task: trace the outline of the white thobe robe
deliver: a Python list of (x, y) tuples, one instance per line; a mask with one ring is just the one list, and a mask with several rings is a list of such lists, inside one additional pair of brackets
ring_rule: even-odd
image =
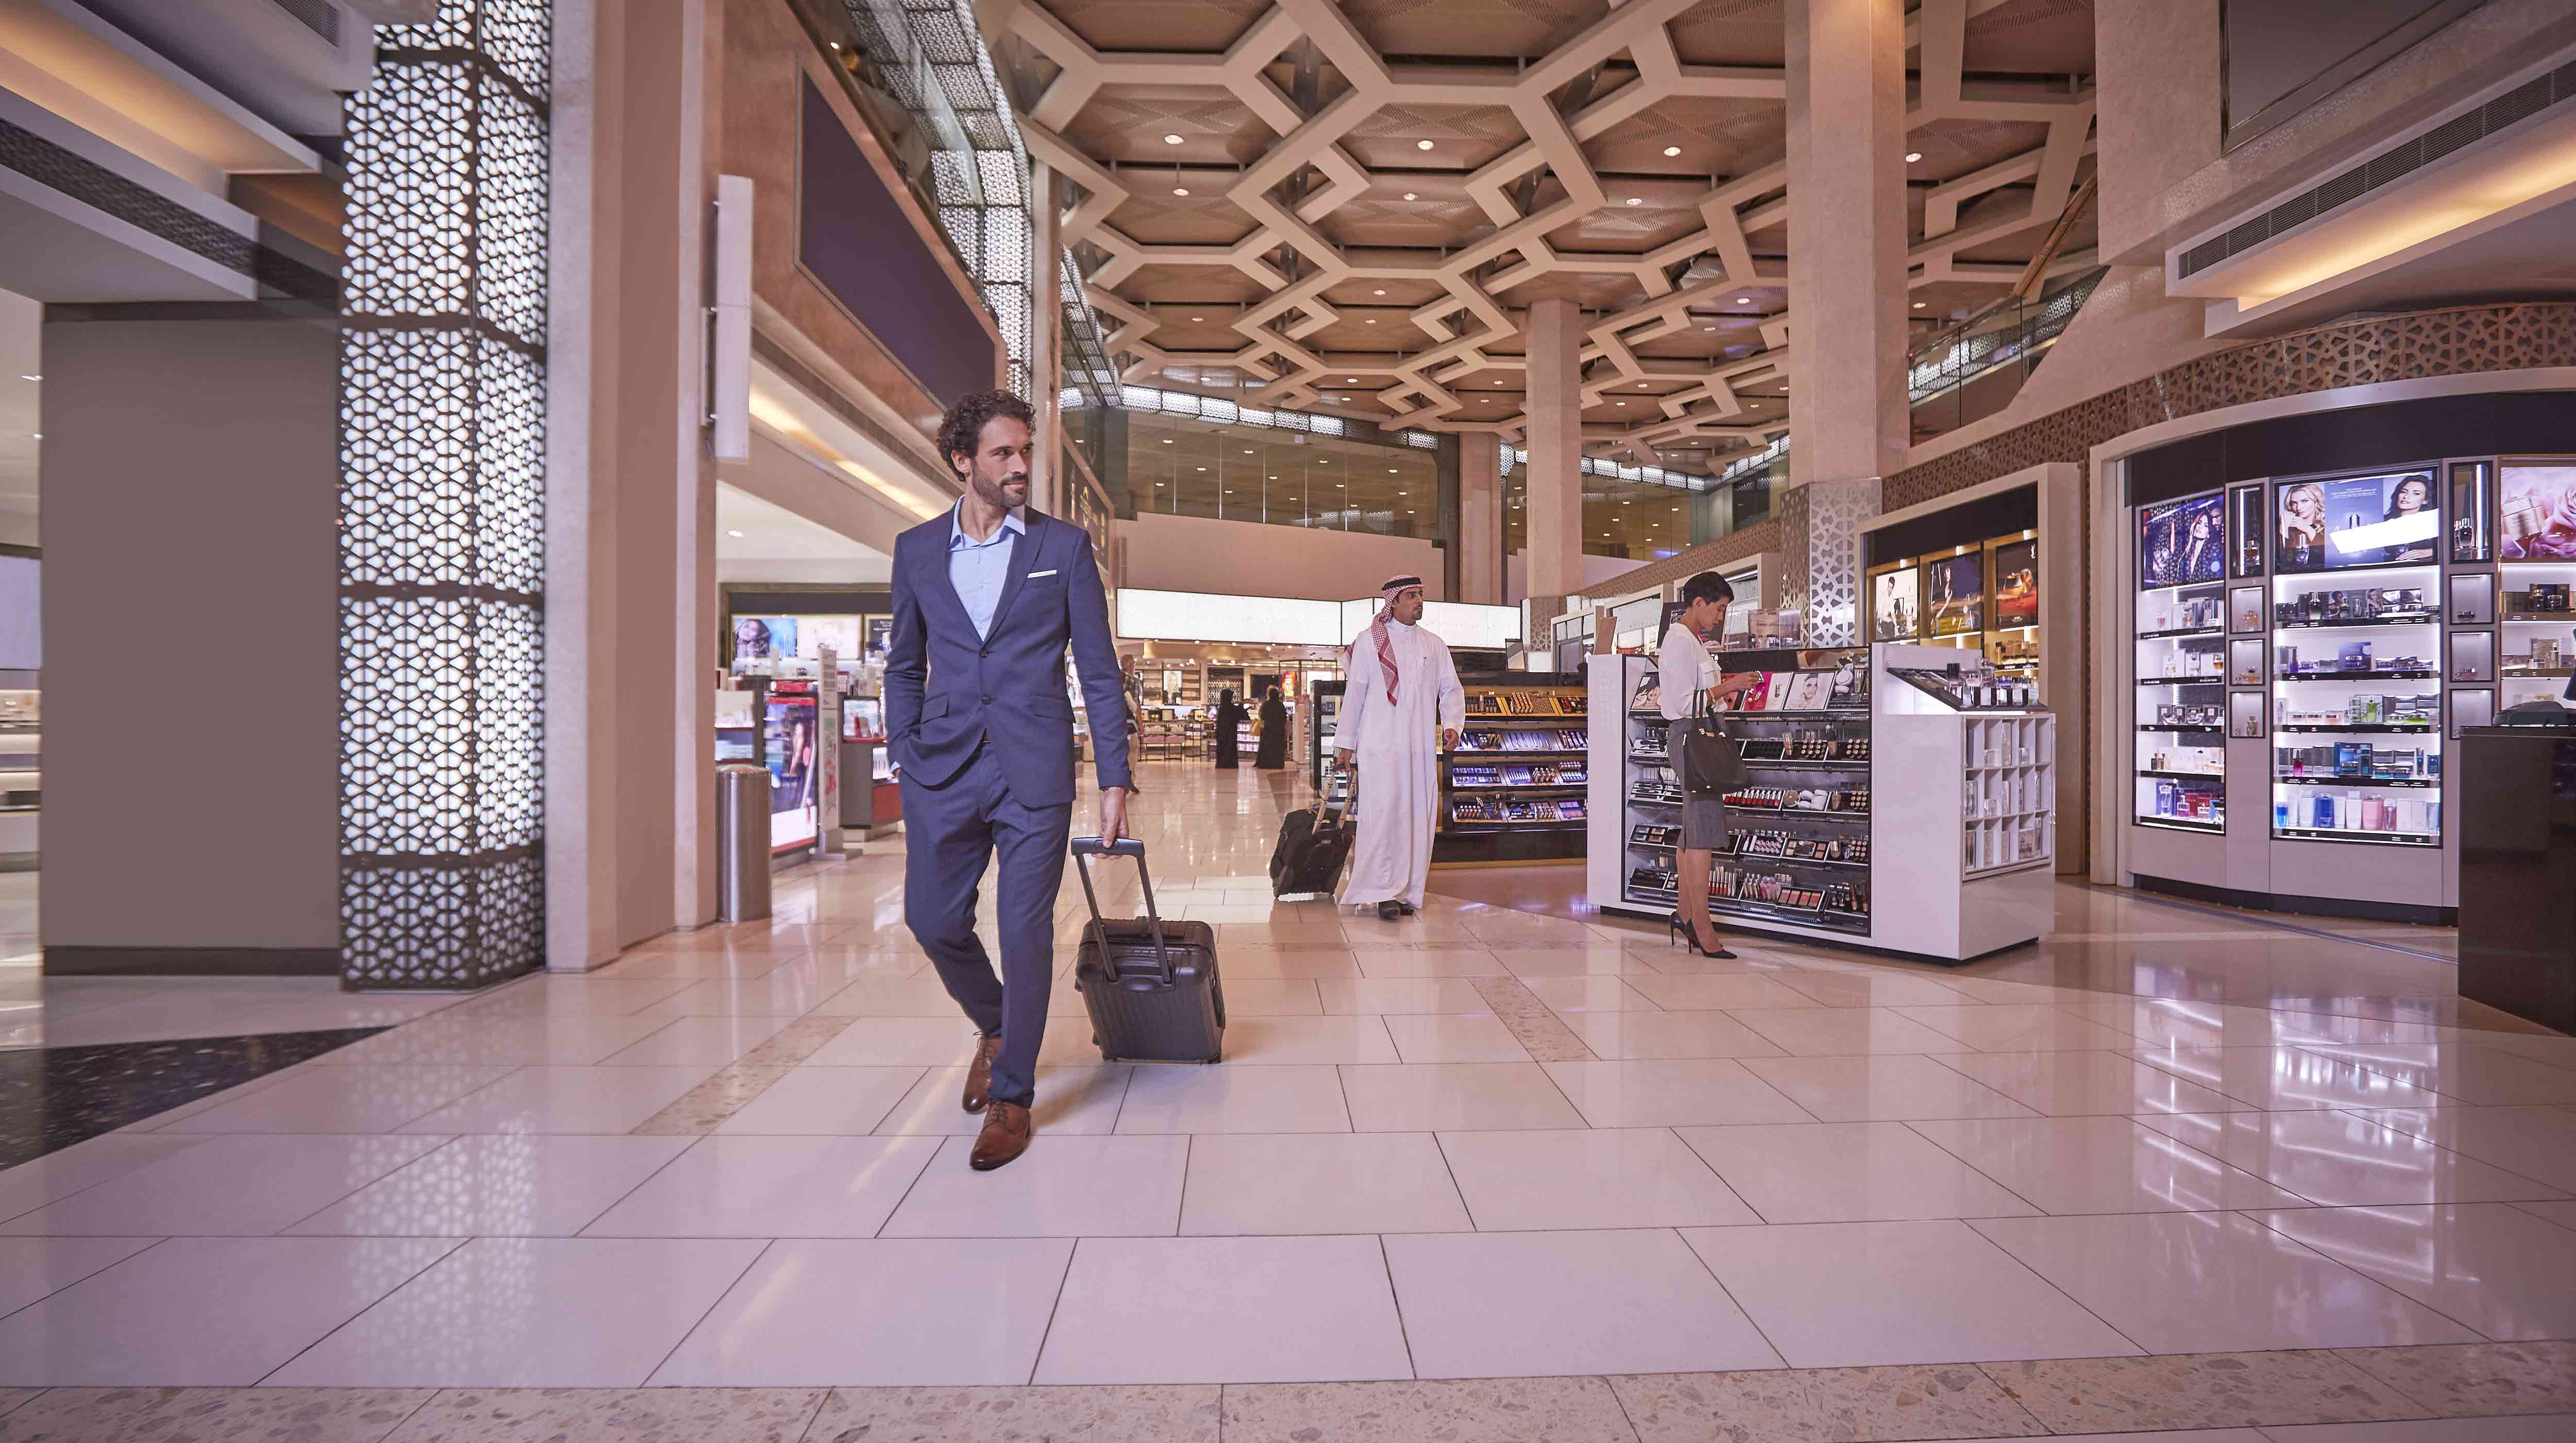
[(1353, 751), (1357, 766), (1354, 839), (1350, 869), (1337, 903), (1344, 906), (1367, 906), (1393, 899), (1418, 908), (1422, 904), (1438, 814), (1440, 728), (1458, 729), (1463, 723), (1463, 691), (1447, 646), (1427, 629), (1390, 622), (1388, 627), (1398, 675), (1398, 696), (1390, 703), (1372, 635), (1364, 630), (1351, 650), (1335, 746)]

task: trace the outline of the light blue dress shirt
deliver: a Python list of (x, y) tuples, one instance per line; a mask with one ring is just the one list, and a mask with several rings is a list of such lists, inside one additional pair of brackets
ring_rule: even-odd
[(1025, 535), (1025, 523), (1019, 511), (1006, 512), (1002, 525), (987, 539), (979, 543), (962, 530), (962, 504), (952, 512), (952, 535), (949, 550), (949, 577), (980, 639), (986, 639), (1008, 576), (1015, 538)]

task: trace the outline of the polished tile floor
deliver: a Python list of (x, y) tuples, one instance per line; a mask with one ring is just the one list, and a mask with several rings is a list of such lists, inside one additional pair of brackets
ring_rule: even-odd
[[(0, 1173), (0, 1410), (0, 1437), (257, 1436), (286, 1420), (328, 1439), (1015, 1437), (1729, 1439), (1967, 1438), (2154, 1430), (2187, 1443), (2576, 1438), (2576, 1043), (2455, 998), (2446, 931), (2257, 919), (2066, 884), (2051, 938), (1977, 966), (1939, 970), (1744, 938), (1731, 964), (1684, 957), (1654, 931), (1590, 913), (1573, 867), (1437, 874), (1423, 914), (1396, 924), (1272, 901), (1263, 871), (1292, 776), (1158, 765), (1137, 808), (1165, 912), (1216, 924), (1233, 1021), (1222, 1066), (1100, 1066), (1069, 984), (1058, 984), (1031, 1152), (1002, 1172), (972, 1174), (956, 1095), (970, 1036), (901, 925), (900, 841), (782, 876), (773, 921), (656, 940), (595, 974), (534, 976), (481, 997), (341, 1000), (399, 1025), (350, 1046)], [(182, 1024), (180, 994), (232, 1025), (316, 1024), (332, 995), (293, 987), (140, 985), (116, 1003), (29, 976), (14, 981), (20, 1043)], [(1133, 869), (1113, 861), (1098, 876), (1116, 911), (1137, 910)], [(1083, 902), (1068, 882), (1059, 945), (1069, 967)]]

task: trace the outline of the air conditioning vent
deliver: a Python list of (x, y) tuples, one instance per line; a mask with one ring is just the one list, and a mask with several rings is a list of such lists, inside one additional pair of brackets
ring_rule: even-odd
[(2178, 274), (2185, 278), (2350, 203), (2480, 139), (2499, 132), (2550, 107), (2576, 100), (2576, 62), (2526, 83), (2418, 137), (2403, 142), (2320, 185), (2183, 252)]
[(339, 7), (330, 0), (272, 0), (273, 4), (303, 25), (335, 49), (340, 45), (342, 17)]

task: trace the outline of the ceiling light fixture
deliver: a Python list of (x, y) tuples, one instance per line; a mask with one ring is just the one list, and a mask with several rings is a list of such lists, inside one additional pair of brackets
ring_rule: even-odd
[(1638, 197), (1628, 197), (1624, 203), (1628, 206), (1634, 207), (1642, 204), (1642, 199)]
[(1412, 192), (1405, 192), (1402, 198), (1409, 202), (1418, 200), (1418, 193)]
[(1170, 445), (1175, 443), (1171, 438), (1163, 438), (1160, 444)]
[(1925, 309), (1928, 303), (1918, 301), (1913, 303), (1912, 309)]
[(21, 379), (27, 381), (36, 382), (42, 380), (41, 374), (29, 373), (21, 374)]
[(726, 534), (732, 538), (742, 538), (744, 534), (742, 531), (729, 529)]
[(1177, 197), (1188, 197), (1191, 193), (1186, 187), (1175, 187), (1171, 193)]
[(1434, 142), (1427, 139), (1417, 141), (1417, 149), (1423, 151), (1431, 151), (1434, 147)]
[(1667, 157), (1678, 157), (1681, 153), (1681, 148), (1678, 146), (1669, 146), (1664, 149), (1663, 154)]
[(1909, 152), (1905, 155), (1905, 161), (1910, 164), (1920, 162), (1923, 158), (1922, 152), (1917, 151)]
[(1168, 145), (1179, 145), (1183, 143), (1183, 137), (1177, 134), (1166, 134), (1163, 138), (1164, 143)]

